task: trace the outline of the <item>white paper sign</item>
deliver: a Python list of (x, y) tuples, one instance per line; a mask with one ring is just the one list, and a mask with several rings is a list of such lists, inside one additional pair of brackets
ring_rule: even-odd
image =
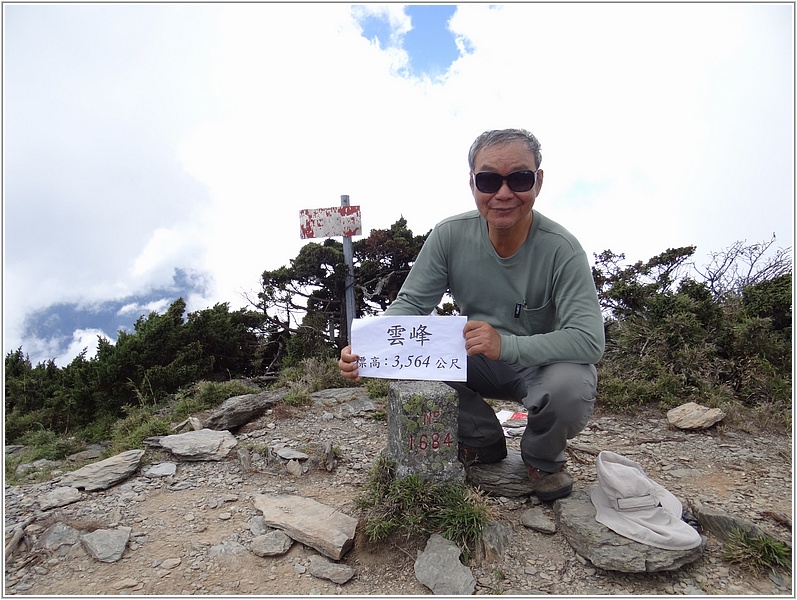
[(359, 375), (363, 377), (445, 381), (467, 381), (467, 357), (463, 332), (467, 319), (463, 316), (402, 316), (370, 317), (352, 320), (352, 350), (359, 358)]

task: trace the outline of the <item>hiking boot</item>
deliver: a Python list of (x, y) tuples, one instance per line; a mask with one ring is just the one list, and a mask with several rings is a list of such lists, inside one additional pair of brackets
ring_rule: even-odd
[(483, 447), (473, 447), (460, 442), (458, 452), (458, 458), (466, 467), (476, 463), (495, 463), (507, 457), (507, 452), (506, 439), (502, 436), (498, 441)]
[(530, 466), (528, 472), (532, 488), (535, 494), (541, 501), (548, 502), (568, 496), (572, 491), (572, 478), (564, 469), (564, 465), (557, 471), (552, 473), (540, 470)]

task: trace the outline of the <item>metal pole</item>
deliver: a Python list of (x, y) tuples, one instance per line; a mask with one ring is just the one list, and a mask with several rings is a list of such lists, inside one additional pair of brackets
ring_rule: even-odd
[[(351, 330), (355, 312), (354, 268), (353, 263), (353, 248), (351, 236), (343, 236), (343, 244), (344, 260), (347, 266), (348, 271), (345, 286), (345, 302), (347, 326), (347, 332), (346, 343), (351, 344)], [(341, 195), (341, 206), (350, 206), (350, 201), (348, 195)]]

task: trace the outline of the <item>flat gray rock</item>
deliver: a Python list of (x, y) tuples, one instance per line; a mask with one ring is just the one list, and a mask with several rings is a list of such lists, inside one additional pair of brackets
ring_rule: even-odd
[(511, 538), (514, 532), (511, 522), (502, 520), (503, 521), (490, 521), (485, 525), (480, 542), (481, 544), (482, 555), (480, 558), (483, 563), (493, 563), (500, 562), (503, 558), (510, 544)]
[(251, 542), (250, 547), (251, 551), (256, 555), (261, 557), (282, 555), (290, 549), (294, 542), (292, 538), (282, 531), (278, 530), (274, 530), (264, 534), (256, 536)]
[(79, 501), (82, 496), (80, 491), (74, 487), (65, 486), (59, 487), (39, 497), (39, 507), (44, 511), (54, 508), (67, 505)]
[(101, 457), (105, 449), (103, 446), (97, 445), (93, 445), (85, 450), (71, 455), (67, 457), (67, 460), (71, 462), (83, 462), (83, 461), (96, 459)]
[(118, 561), (121, 558), (130, 537), (131, 528), (127, 527), (121, 527), (115, 530), (101, 529), (81, 535), (81, 542), (87, 553), (98, 561), (110, 563)]
[(553, 507), (559, 522), (560, 529), (569, 543), (577, 553), (597, 567), (608, 570), (635, 573), (675, 570), (700, 558), (705, 548), (705, 538), (701, 545), (695, 548), (686, 550), (666, 550), (643, 544), (619, 535), (595, 520), (596, 511), (587, 491), (575, 490), (569, 497), (555, 501)]
[(162, 437), (159, 442), (161, 446), (169, 450), (176, 456), (186, 461), (221, 460), (238, 444), (236, 438), (228, 431), (217, 431), (209, 429), (203, 429), (198, 431), (194, 431)]
[(667, 412), (667, 417), (669, 424), (680, 429), (692, 430), (709, 428), (723, 419), (725, 415), (723, 411), (718, 408), (711, 408), (703, 406), (693, 402), (689, 402), (672, 409)]
[(235, 541), (228, 540), (218, 544), (209, 547), (208, 554), (213, 557), (218, 558), (234, 559), (238, 555), (246, 553), (247, 549), (241, 544)]
[(283, 531), (293, 539), (313, 548), (334, 560), (340, 560), (353, 545), (358, 520), (341, 512), (336, 508), (322, 504), (310, 498), (288, 495), (260, 495), (254, 496), (254, 507), (261, 511), (266, 525)]
[(51, 525), (44, 531), (36, 542), (35, 547), (44, 549), (50, 552), (54, 552), (63, 546), (69, 547), (79, 542), (81, 537), (81, 532), (74, 528), (59, 521)]
[(461, 551), (457, 545), (437, 534), (433, 534), (429, 539), (423, 552), (419, 555), (414, 564), (415, 578), (422, 584), (431, 590), (433, 594), (450, 596), (457, 595), (472, 595), (475, 590), (476, 581), (471, 569), (462, 564), (459, 558)]
[(312, 576), (329, 580), (340, 585), (345, 584), (355, 575), (355, 571), (351, 566), (333, 562), (322, 556), (311, 556), (309, 564), (308, 571)]
[(476, 463), (467, 468), (467, 481), (489, 495), (509, 497), (517, 497), (528, 496), (534, 494), (528, 474), (528, 468), (522, 460), (520, 452), (512, 449), (508, 449), (508, 454), (506, 458), (496, 463), (486, 464)]
[(150, 466), (144, 473), (145, 476), (152, 478), (158, 478), (172, 476), (176, 474), (176, 464), (172, 462), (163, 462)]
[(363, 397), (359, 397), (339, 405), (336, 414), (340, 418), (349, 417), (366, 413), (372, 413), (376, 411), (378, 407), (369, 397), (365, 396)]
[(90, 464), (62, 476), (60, 481), (61, 485), (75, 488), (79, 490), (94, 491), (108, 488), (132, 475), (138, 468), (145, 450), (137, 449), (124, 452), (107, 459)]
[(556, 523), (548, 517), (544, 510), (541, 506), (535, 506), (525, 510), (521, 515), (521, 521), (522, 525), (539, 532), (547, 534), (552, 534), (556, 533)]
[(357, 398), (367, 397), (367, 391), (362, 387), (344, 387), (342, 388), (329, 388), (317, 391), (310, 394), (311, 398), (315, 401), (321, 404), (330, 405), (347, 402)]
[(309, 455), (303, 452), (288, 447), (284, 447), (277, 450), (277, 455), (281, 458), (287, 460), (307, 460), (309, 457)]
[(218, 430), (227, 430), (234, 429), (243, 425), (265, 413), (267, 409), (283, 399), (284, 391), (266, 391), (260, 393), (240, 395), (229, 398), (222, 403), (215, 412), (210, 415), (204, 422), (204, 428)]
[(704, 530), (716, 535), (721, 539), (726, 540), (734, 530), (740, 530), (746, 533), (752, 537), (771, 537), (762, 529), (752, 522), (723, 512), (715, 510), (697, 501), (691, 504), (694, 515)]

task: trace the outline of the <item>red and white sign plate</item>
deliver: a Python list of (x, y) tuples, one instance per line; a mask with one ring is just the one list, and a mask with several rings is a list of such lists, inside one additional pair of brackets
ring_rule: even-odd
[(305, 209), (300, 211), (300, 227), (301, 239), (361, 235), (362, 231), (360, 206), (341, 206), (337, 207), (316, 209)]

